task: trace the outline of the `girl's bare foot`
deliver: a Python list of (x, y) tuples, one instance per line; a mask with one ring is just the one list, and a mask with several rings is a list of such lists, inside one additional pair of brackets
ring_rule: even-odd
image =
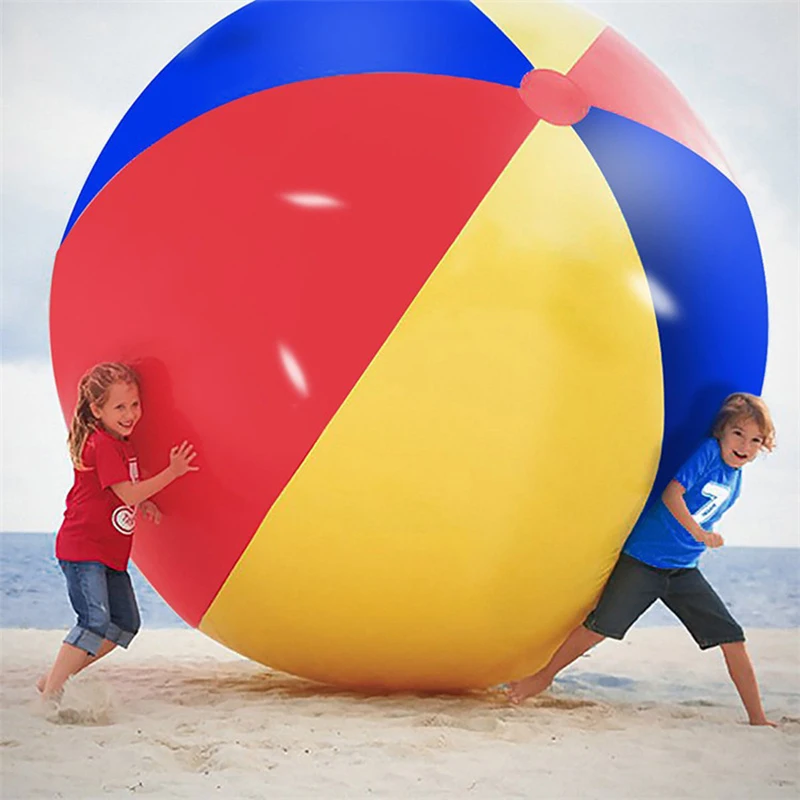
[(63, 687), (57, 691), (47, 692), (42, 692), (40, 697), (43, 703), (58, 704), (63, 696), (64, 691)]
[(518, 704), (529, 697), (537, 695), (546, 690), (552, 684), (552, 678), (540, 672), (523, 678), (519, 681), (510, 682), (506, 691), (507, 697), (512, 704)]

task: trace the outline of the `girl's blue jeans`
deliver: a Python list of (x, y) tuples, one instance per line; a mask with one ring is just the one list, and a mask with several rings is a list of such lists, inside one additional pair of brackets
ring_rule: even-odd
[(117, 571), (99, 562), (79, 562), (59, 560), (59, 564), (65, 575), (71, 604), (77, 615), (77, 623), (65, 637), (64, 642), (83, 650), (92, 656), (96, 655), (104, 639), (126, 648), (140, 628), (140, 615), (128, 571)]

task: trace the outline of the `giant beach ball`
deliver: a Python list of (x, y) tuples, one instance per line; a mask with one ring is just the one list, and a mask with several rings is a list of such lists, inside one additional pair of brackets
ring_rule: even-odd
[(56, 258), (51, 297), (52, 358), (63, 411), (71, 415), (79, 375), (98, 360), (135, 363), (142, 375), (144, 415), (135, 435), (143, 472), (163, 469), (169, 447), (187, 437), (199, 450), (201, 471), (174, 482), (157, 497), (165, 518), (159, 528), (139, 522), (133, 559), (158, 592), (186, 622), (247, 657), (307, 678), (364, 689), (456, 690), (487, 686), (538, 669), (593, 605), (634, 522), (705, 433), (722, 398), (733, 389), (760, 393), (767, 347), (766, 280), (749, 206), (716, 145), (678, 91), (646, 58), (607, 25), (572, 6), (533, 2), (268, 0), (244, 6), (208, 30), (164, 67), (131, 106), (102, 151), (80, 194)]

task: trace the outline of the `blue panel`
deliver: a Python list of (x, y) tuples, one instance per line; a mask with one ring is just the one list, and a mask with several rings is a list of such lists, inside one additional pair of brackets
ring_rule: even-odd
[(467, 0), (261, 0), (240, 9), (202, 34), (161, 71), (133, 104), (106, 144), (82, 189), (67, 226), (64, 238), (89, 202), (113, 176), (143, 150), (184, 123), (216, 107), (252, 93), (293, 82), (335, 75), (384, 72), (436, 74), (477, 79), (518, 87), (524, 74), (533, 67), (528, 60), (494, 23)]
[(656, 308), (665, 386), (665, 422), (664, 443), (657, 477), (650, 500), (661, 492), (684, 460), (709, 432), (710, 425), (725, 396), (734, 391), (761, 393), (766, 361), (768, 325), (766, 286), (761, 255), (753, 220), (743, 194), (725, 175), (686, 147), (647, 127), (611, 113), (595, 108), (574, 127), (606, 178), (623, 213), (647, 275)]

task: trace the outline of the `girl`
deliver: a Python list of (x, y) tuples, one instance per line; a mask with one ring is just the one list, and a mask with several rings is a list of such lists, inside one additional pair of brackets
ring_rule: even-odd
[(658, 501), (637, 521), (595, 608), (580, 627), (576, 627), (542, 670), (508, 686), (509, 699), (515, 703), (546, 690), (560, 671), (606, 637), (621, 640), (632, 624), (658, 598), (676, 614), (702, 649), (720, 646), (730, 675), (742, 701), (752, 725), (776, 726), (765, 715), (752, 663), (747, 652), (743, 631), (696, 566), (706, 547), (717, 548), (725, 542), (712, 526), (739, 497), (742, 467), (753, 460), (761, 450), (773, 450), (775, 433), (769, 410), (760, 398), (746, 393), (734, 393), (725, 400), (712, 427), (711, 434), (679, 470)]
[(142, 416), (138, 377), (132, 368), (120, 363), (101, 363), (88, 372), (79, 381), (77, 403), (70, 426), (68, 445), (74, 468), (74, 484), (67, 497), (64, 519), (56, 537), (56, 556), (65, 575), (70, 601), (77, 616), (77, 623), (68, 633), (48, 674), (39, 679), (37, 686), (45, 698), (58, 698), (67, 679), (105, 655), (117, 646), (127, 647), (139, 629), (140, 621), (137, 604), (127, 569), (137, 508), (156, 523), (160, 522), (160, 511), (147, 499), (182, 475), (200, 469), (192, 464), (197, 454), (186, 440), (170, 451), (168, 467), (153, 477), (139, 481), (137, 456), (128, 438)]

